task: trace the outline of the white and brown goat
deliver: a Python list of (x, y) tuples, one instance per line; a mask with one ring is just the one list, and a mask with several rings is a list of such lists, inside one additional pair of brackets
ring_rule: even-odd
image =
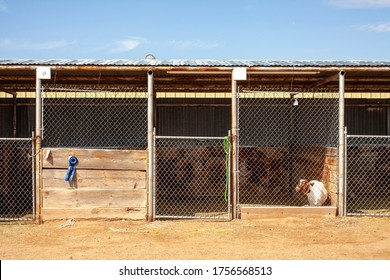
[(307, 196), (309, 203), (310, 206), (323, 206), (328, 197), (328, 192), (322, 182), (315, 180), (313, 180), (309, 181), (305, 179), (301, 179), (295, 189), (296, 189), (297, 192), (301, 192), (305, 195)]

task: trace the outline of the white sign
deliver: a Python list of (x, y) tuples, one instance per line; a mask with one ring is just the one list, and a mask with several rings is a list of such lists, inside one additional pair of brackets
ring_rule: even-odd
[(244, 67), (238, 67), (233, 69), (233, 80), (247, 80), (247, 69)]
[(36, 72), (36, 78), (39, 79), (51, 79), (51, 68), (49, 67), (37, 67)]

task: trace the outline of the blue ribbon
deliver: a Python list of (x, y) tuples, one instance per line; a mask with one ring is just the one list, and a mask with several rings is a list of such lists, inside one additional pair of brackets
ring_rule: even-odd
[(68, 162), (68, 169), (66, 174), (65, 181), (69, 181), (72, 182), (74, 177), (75, 172), (77, 163), (78, 163), (78, 159), (76, 157), (72, 156), (70, 156)]

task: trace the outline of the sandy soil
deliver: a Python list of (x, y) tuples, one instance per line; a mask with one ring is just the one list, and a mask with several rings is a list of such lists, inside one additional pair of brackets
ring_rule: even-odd
[(37, 259), (41, 260), (58, 259), (111, 259), (164, 260), (237, 259), (241, 260), (256, 259), (282, 260), (289, 259), (365, 259), (390, 259), (390, 218), (354, 217), (343, 218), (329, 217), (327, 218), (293, 218), (250, 220), (240, 220), (221, 222), (215, 221), (193, 220), (157, 221), (151, 224), (143, 221), (116, 220), (76, 220), (72, 226), (67, 225), (65, 220), (47, 222), (41, 225), (17, 222), (9, 223), (0, 223), (1, 246), (0, 259)]

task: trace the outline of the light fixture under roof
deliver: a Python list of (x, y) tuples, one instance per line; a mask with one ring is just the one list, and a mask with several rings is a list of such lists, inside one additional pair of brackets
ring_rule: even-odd
[(156, 59), (154, 55), (152, 54), (147, 54), (145, 57), (146, 60), (155, 60)]

